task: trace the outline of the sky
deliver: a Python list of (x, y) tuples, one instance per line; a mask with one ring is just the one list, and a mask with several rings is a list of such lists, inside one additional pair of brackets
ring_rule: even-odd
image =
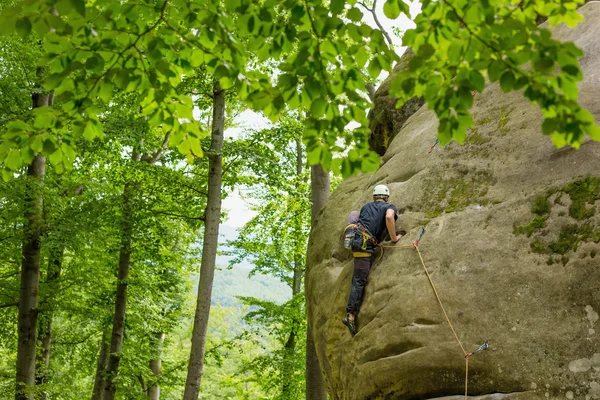
[[(227, 239), (232, 239), (236, 229), (240, 228), (253, 217), (254, 213), (247, 208), (240, 194), (240, 189), (236, 189), (233, 193), (230, 193), (223, 203), (223, 208), (228, 212), (228, 218), (224, 222), (223, 236)], [(262, 129), (270, 126), (270, 121), (259, 114), (248, 110), (239, 115), (235, 121), (235, 128), (230, 128), (225, 131), (225, 137), (239, 137), (245, 130), (252, 129)], [(383, 12), (383, 7), (384, 1), (379, 0), (377, 6), (377, 15), (379, 20), (385, 29), (391, 36), (397, 53), (400, 55), (404, 52), (405, 48), (401, 46), (401, 39), (393, 34), (393, 27), (398, 27), (402, 32), (415, 26), (405, 15), (395, 20), (391, 20), (386, 17)], [(376, 29), (376, 25), (370, 13), (366, 12), (361, 6), (360, 8), (364, 15), (364, 21)], [(420, 10), (420, 3), (416, 1), (408, 4), (410, 4), (411, 15), (414, 17)], [(387, 73), (382, 72), (382, 74), (379, 78), (379, 83), (387, 77)]]

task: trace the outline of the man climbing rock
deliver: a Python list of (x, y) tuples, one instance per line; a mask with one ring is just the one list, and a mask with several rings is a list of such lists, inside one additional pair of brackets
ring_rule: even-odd
[(353, 336), (357, 333), (355, 320), (359, 309), (372, 261), (374, 251), (378, 243), (384, 238), (387, 231), (392, 242), (396, 243), (402, 236), (396, 234), (395, 225), (397, 209), (395, 205), (388, 203), (390, 192), (389, 187), (379, 183), (373, 190), (373, 202), (368, 203), (361, 208), (356, 228), (355, 235), (359, 235), (358, 242), (363, 242), (361, 247), (353, 246), (354, 266), (354, 271), (349, 298), (346, 309), (347, 315), (342, 321), (348, 328)]

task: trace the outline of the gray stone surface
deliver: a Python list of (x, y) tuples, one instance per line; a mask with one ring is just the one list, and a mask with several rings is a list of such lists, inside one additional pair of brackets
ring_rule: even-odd
[[(332, 195), (313, 229), (308, 248), (307, 294), (317, 350), (333, 400), (398, 399), (463, 399), (465, 359), (441, 312), (415, 250), (388, 250), (381, 262), (374, 263), (358, 321), (359, 334), (352, 338), (342, 322), (352, 274), (352, 256), (343, 248), (342, 233), (349, 213), (369, 201), (372, 188), (379, 182), (387, 184), (401, 213), (398, 224), (409, 233), (399, 244), (407, 244), (414, 239), (421, 223), (428, 224), (420, 249), (460, 339), (468, 351), (473, 351), (484, 341), (489, 339), (490, 349), (469, 359), (469, 392), (473, 399), (600, 399), (600, 354), (598, 313), (600, 309), (600, 246), (593, 240), (600, 229), (600, 201), (584, 204), (584, 212), (595, 214), (578, 220), (570, 215), (575, 203), (565, 187), (587, 176), (600, 177), (600, 143), (587, 141), (578, 149), (557, 149), (540, 133), (541, 113), (518, 93), (503, 94), (495, 84), (476, 96), (474, 110), (477, 125), (464, 146), (453, 144), (427, 152), (436, 139), (436, 117), (424, 107), (409, 118), (395, 136), (383, 158), (384, 164), (375, 174), (365, 174), (346, 180)], [(552, 29), (560, 40), (572, 40), (586, 51), (581, 63), (585, 78), (580, 87), (580, 102), (600, 120), (600, 2), (590, 2), (581, 9), (587, 21), (574, 30), (561, 26)], [(516, 232), (533, 220), (532, 206), (539, 195), (549, 200), (544, 227), (532, 231), (530, 236)], [(568, 227), (580, 229), (569, 243)]]

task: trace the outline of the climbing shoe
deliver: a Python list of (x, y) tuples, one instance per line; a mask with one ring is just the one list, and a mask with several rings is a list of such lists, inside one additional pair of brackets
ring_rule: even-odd
[(356, 335), (357, 331), (356, 329), (355, 322), (350, 320), (347, 315), (344, 319), (342, 319), (343, 324), (347, 326), (352, 336)]

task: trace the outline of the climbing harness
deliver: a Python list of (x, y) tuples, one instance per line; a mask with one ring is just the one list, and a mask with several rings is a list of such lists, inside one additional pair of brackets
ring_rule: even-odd
[(365, 227), (359, 224), (350, 224), (345, 227), (344, 233), (344, 246), (345, 248), (354, 252), (363, 252), (367, 250), (369, 242), (374, 246), (372, 247), (378, 246), (378, 242), (368, 231)]
[(465, 361), (465, 400), (468, 399), (468, 370), (469, 358), (477, 353), (488, 349), (489, 345), (487, 340), (475, 351), (467, 353), (454, 328), (439, 295), (436, 286), (435, 286), (427, 268), (419, 248), (420, 241), (425, 233), (426, 231), (426, 227), (422, 226), (418, 233), (416, 241), (412, 242), (410, 246), (379, 246), (381, 250), (380, 260), (382, 256), (384, 248), (414, 248), (417, 252), (425, 272), (432, 288), (445, 317), (452, 332), (464, 355)]

